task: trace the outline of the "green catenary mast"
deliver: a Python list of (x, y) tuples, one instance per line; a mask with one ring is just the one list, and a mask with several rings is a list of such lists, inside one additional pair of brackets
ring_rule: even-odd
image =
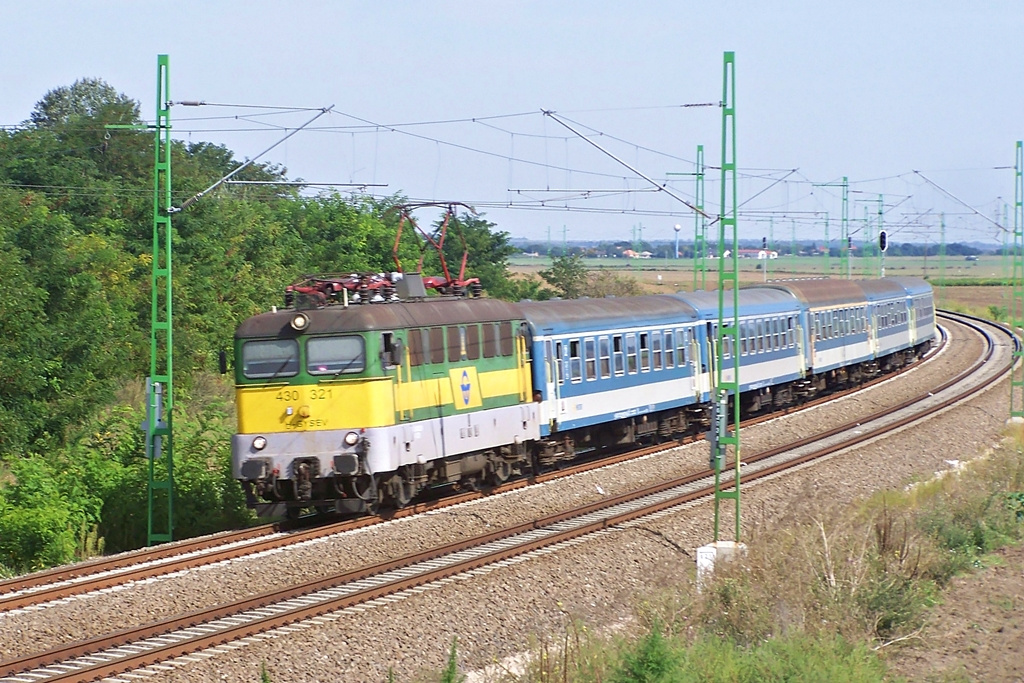
[[(944, 296), (946, 280), (946, 229), (944, 213), (940, 213), (940, 241), (939, 250), (940, 272), (939, 299), (939, 305), (944, 304), (945, 300)], [(925, 248), (927, 254), (928, 245), (926, 241)]]
[(154, 167), (154, 195), (151, 294), (151, 330), (150, 389), (147, 399), (146, 440), (148, 459), (148, 513), (147, 540), (150, 545), (173, 540), (173, 442), (172, 429), (173, 407), (172, 278), (171, 219), (171, 161), (169, 73), (168, 55), (158, 55)]
[(850, 262), (850, 241), (849, 224), (848, 201), (848, 177), (844, 176), (842, 180), (841, 238), (840, 253), (840, 278), (851, 279)]
[(825, 243), (824, 256), (824, 265), (823, 272), (825, 277), (829, 278), (831, 274), (830, 253), (829, 221), (829, 216), (826, 211), (824, 222), (824, 239)]
[(707, 286), (706, 281), (706, 257), (707, 247), (706, 243), (707, 225), (707, 218), (704, 212), (705, 206), (705, 183), (704, 149), (703, 145), (697, 145), (695, 206), (698, 210), (695, 215), (694, 268), (694, 282), (693, 289), (705, 290)]
[[(1015, 334), (1019, 334), (1024, 324), (1024, 151), (1022, 151), (1022, 141), (1016, 141), (1015, 176), (1013, 270), (1011, 308), (1010, 316)], [(1011, 418), (1024, 418), (1024, 359), (1021, 347), (1016, 347), (1013, 353), (1014, 363), (1012, 367), (1010, 412)]]
[[(718, 321), (715, 334), (716, 369), (715, 400), (717, 416), (712, 425), (714, 431), (712, 460), (715, 472), (715, 497), (714, 540), (719, 541), (720, 502), (724, 499), (735, 500), (735, 542), (740, 541), (740, 420), (738, 320), (739, 313), (738, 298), (739, 280), (737, 218), (735, 91), (735, 64), (733, 52), (725, 52), (723, 62), (722, 141), (721, 185), (718, 248)], [(721, 491), (721, 472), (729, 444), (733, 447), (735, 486), (729, 491)], [(725, 314), (726, 285), (731, 285), (732, 311), (728, 319)], [(726, 361), (732, 367), (732, 379), (726, 382), (724, 373)], [(730, 411), (728, 401), (730, 393), (734, 398)], [(730, 249), (729, 258), (724, 255)]]

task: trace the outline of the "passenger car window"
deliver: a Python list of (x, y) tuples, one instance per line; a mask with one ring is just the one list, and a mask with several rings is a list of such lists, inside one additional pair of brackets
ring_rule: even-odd
[(629, 374), (634, 374), (638, 372), (637, 359), (637, 346), (636, 335), (632, 333), (626, 335), (626, 347), (627, 369)]
[(610, 344), (608, 337), (601, 337), (599, 341), (601, 378), (609, 378), (611, 375), (611, 367)]
[(581, 347), (579, 340), (571, 340), (569, 343), (571, 381), (575, 383), (581, 381), (582, 377), (582, 370)]
[(596, 366), (596, 345), (594, 339), (587, 339), (584, 341), (585, 351), (585, 361), (586, 365), (585, 370), (587, 379), (592, 380), (597, 379)]

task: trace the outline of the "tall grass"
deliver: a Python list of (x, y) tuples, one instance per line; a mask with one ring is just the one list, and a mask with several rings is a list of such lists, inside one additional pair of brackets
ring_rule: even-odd
[(594, 637), (581, 622), (568, 620), (564, 634), (554, 642), (539, 640), (525, 674), (508, 674), (493, 680), (548, 683), (611, 683), (791, 681), (848, 681), (852, 683), (887, 680), (885, 660), (878, 653), (918, 643), (928, 611), (952, 576), (985, 564), (991, 551), (1024, 538), (1024, 428), (1012, 428), (1000, 448), (961, 471), (897, 491), (883, 491), (847, 507), (816, 508), (792, 515), (784, 526), (756, 527), (749, 536), (746, 556), (719, 566), (701, 593), (696, 593), (694, 579), (644, 599), (636, 608), (643, 629), (640, 638)]

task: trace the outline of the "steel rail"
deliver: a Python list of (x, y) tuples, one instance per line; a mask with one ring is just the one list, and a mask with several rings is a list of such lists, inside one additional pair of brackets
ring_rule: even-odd
[[(389, 521), (450, 507), (497, 493), (503, 493), (627, 461), (663, 450), (669, 442), (657, 444), (581, 463), (559, 470), (512, 481), (484, 492), (470, 491), (416, 504), (375, 517), (365, 517), (296, 530), (296, 525), (282, 522), (151, 548), (105, 560), (95, 560), (0, 582), (0, 612), (23, 608), (142, 580), (250, 555)], [(845, 390), (834, 392), (807, 402), (746, 419), (741, 426), (749, 426), (825, 403), (875, 385), (919, 366), (915, 363)], [(683, 445), (704, 439), (703, 433), (676, 440), (676, 444)], [(943, 330), (940, 347), (949, 342)]]
[[(229, 604), (79, 643), (64, 648), (0, 664), (0, 678), (41, 666), (22, 680), (92, 680), (133, 669), (307, 619), (450, 576), (631, 521), (709, 495), (711, 485), (680, 492), (711, 474), (705, 471), (522, 524), (380, 564)], [(742, 482), (754, 481), (876, 437), (969, 397), (1003, 377), (1012, 362), (1012, 358), (982, 381), (922, 411), (872, 428), (863, 429), (875, 416), (846, 427), (862, 427), (854, 437), (798, 457), (743, 475)], [(991, 333), (981, 331), (988, 342), (985, 355), (968, 370), (945, 382), (941, 388), (875, 414), (879, 419), (956, 385), (990, 362), (997, 348)], [(746, 458), (747, 464), (764, 460), (794, 448), (792, 444)], [(374, 582), (370, 579), (390, 573), (399, 574), (394, 580)], [(191, 637), (177, 637), (175, 630), (184, 627)], [(526, 535), (526, 542), (512, 544), (506, 540)], [(98, 654), (69, 662), (68, 657), (82, 657), (91, 653)], [(453, 562), (460, 555), (474, 555), (460, 562)], [(102, 661), (112, 653), (116, 654), (116, 661)], [(416, 571), (415, 565), (425, 563), (429, 565)], [(452, 562), (437, 564), (447, 556)], [(622, 505), (632, 507), (616, 512)]]

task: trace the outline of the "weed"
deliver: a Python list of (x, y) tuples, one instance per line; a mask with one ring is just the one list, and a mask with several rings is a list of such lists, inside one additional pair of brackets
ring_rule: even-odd
[(467, 679), (464, 675), (460, 676), (458, 672), (457, 645), (457, 637), (453, 638), (448, 660), (447, 664), (441, 675), (441, 683), (462, 683)]
[(621, 663), (611, 679), (614, 683), (657, 683), (677, 680), (679, 655), (668, 639), (663, 636), (660, 624), (655, 624), (644, 638), (632, 649), (623, 655)]

